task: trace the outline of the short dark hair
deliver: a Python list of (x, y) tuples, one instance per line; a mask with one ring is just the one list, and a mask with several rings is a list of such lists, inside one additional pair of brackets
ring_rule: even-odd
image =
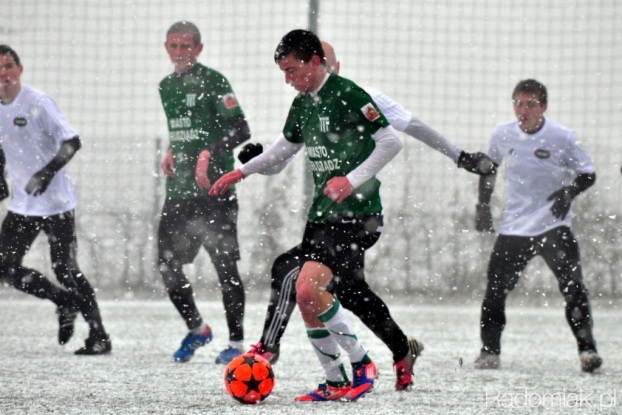
[(21, 62), (19, 57), (15, 50), (10, 47), (10, 46), (2, 44), (1, 46), (0, 44), (0, 55), (11, 55), (14, 59), (15, 62), (17, 66), (21, 66)]
[(275, 52), (274, 59), (277, 63), (282, 59), (292, 54), (295, 59), (305, 62), (309, 62), (315, 54), (320, 57), (322, 64), (325, 60), (325, 57), (321, 42), (317, 35), (311, 31), (301, 29), (297, 29), (291, 31), (284, 36), (278, 45)]
[(517, 94), (521, 93), (528, 94), (532, 94), (538, 96), (539, 101), (541, 105), (547, 104), (547, 100), (548, 96), (546, 88), (543, 84), (534, 79), (528, 79), (526, 80), (521, 80), (516, 86), (512, 94), (512, 99), (514, 99)]
[(184, 34), (191, 35), (195, 46), (199, 45), (201, 42), (201, 35), (199, 30), (197, 26), (191, 22), (185, 21), (180, 21), (175, 23), (168, 29), (167, 34), (167, 41), (170, 34), (179, 33)]

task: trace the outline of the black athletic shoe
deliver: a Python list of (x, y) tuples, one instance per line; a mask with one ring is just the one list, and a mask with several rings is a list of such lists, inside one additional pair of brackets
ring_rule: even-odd
[(75, 355), (98, 355), (105, 354), (109, 353), (112, 349), (112, 344), (110, 339), (107, 334), (102, 334), (104, 335), (96, 336), (90, 335), (85, 341), (85, 346), (82, 347), (74, 352)]
[(59, 327), (58, 336), (58, 340), (59, 344), (63, 345), (67, 343), (71, 338), (74, 332), (74, 323), (77, 317), (78, 313), (77, 309), (72, 306), (63, 306), (57, 308), (56, 313), (58, 316)]

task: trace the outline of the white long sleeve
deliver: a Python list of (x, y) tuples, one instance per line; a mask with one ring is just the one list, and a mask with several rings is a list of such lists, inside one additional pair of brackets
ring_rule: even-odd
[(452, 142), (423, 121), (412, 115), (412, 113), (381, 91), (374, 88), (365, 87), (365, 91), (368, 92), (387, 119), (396, 130), (407, 134), (449, 157), (456, 163), (462, 150)]
[(281, 171), (291, 159), (305, 144), (290, 143), (282, 133), (281, 133), (275, 142), (264, 152), (240, 167), (240, 171), (247, 177), (252, 174), (256, 173), (267, 174), (275, 174)]
[(390, 126), (385, 128), (381, 128), (374, 134), (373, 138), (376, 143), (376, 147), (367, 159), (346, 176), (355, 189), (373, 177), (391, 160), (399, 153), (403, 146), (393, 127)]
[(411, 136), (452, 159), (456, 163), (457, 163), (462, 150), (452, 142), (421, 120), (414, 116), (413, 115), (403, 132)]

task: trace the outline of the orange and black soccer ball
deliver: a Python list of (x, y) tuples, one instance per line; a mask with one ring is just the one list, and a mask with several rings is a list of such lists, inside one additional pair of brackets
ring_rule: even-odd
[(245, 404), (254, 404), (264, 400), (271, 392), (275, 383), (274, 373), (269, 362), (263, 358), (250, 353), (246, 353), (233, 359), (226, 368), (224, 374), (224, 381), (225, 387), (230, 396), (239, 401)]

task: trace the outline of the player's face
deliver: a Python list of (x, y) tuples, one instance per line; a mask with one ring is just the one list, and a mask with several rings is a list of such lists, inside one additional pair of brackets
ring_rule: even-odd
[(0, 55), (0, 96), (5, 96), (11, 92), (15, 87), (19, 88), (20, 78), (24, 68), (20, 65), (17, 65), (12, 55), (9, 54)]
[(172, 33), (168, 35), (165, 45), (166, 50), (170, 57), (171, 61), (175, 66), (175, 71), (181, 73), (185, 71), (196, 64), (197, 59), (203, 48), (203, 44), (201, 43), (195, 45), (191, 34), (176, 33)]
[(531, 133), (536, 131), (541, 127), (544, 120), (543, 115), (548, 105), (540, 103), (539, 96), (533, 94), (519, 93), (513, 97), (513, 105), (515, 114), (519, 123), (520, 128), (527, 133)]
[(304, 62), (295, 58), (292, 53), (291, 54), (279, 60), (278, 64), (280, 69), (285, 73), (285, 82), (301, 93), (310, 92), (316, 89), (319, 85), (317, 81), (318, 76), (317, 71), (320, 65), (320, 58), (316, 55), (308, 62)]

